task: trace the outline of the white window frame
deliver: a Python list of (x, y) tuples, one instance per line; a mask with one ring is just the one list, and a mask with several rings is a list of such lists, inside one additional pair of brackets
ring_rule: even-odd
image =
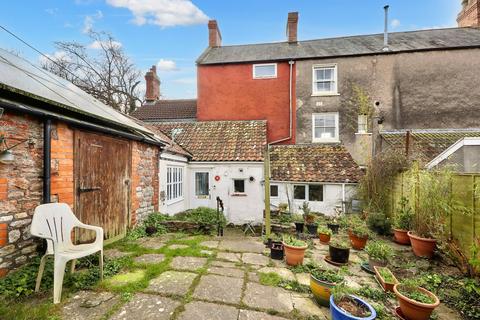
[(280, 189), (278, 184), (270, 184), (270, 189), (272, 186), (276, 186), (277, 188), (277, 196), (272, 196), (271, 193), (271, 188), (270, 191), (270, 197), (273, 198), (278, 198), (280, 193)]
[[(263, 64), (253, 64), (252, 69), (252, 71), (253, 79), (270, 79), (277, 78), (277, 63), (267, 63)], [(274, 66), (274, 75), (270, 76), (257, 76), (255, 72), (255, 68), (258, 66)]]
[[(337, 112), (326, 112), (322, 113), (313, 113), (312, 116), (312, 142), (315, 143), (338, 143), (340, 142), (339, 133), (339, 113)], [(316, 137), (315, 134), (315, 118), (318, 116), (324, 116), (327, 115), (334, 115), (335, 119), (335, 136), (332, 138), (326, 138)]]
[[(317, 64), (312, 66), (312, 96), (326, 96), (339, 95), (338, 92), (338, 68), (337, 64)], [(332, 91), (317, 91), (317, 88), (316, 83), (318, 82), (316, 78), (316, 72), (314, 72), (318, 69), (333, 69), (333, 77), (334, 87)]]
[(166, 187), (166, 199), (167, 205), (184, 199), (184, 167), (180, 166), (171, 166), (167, 166)]
[(357, 129), (357, 133), (360, 134), (367, 134), (368, 132), (368, 115), (360, 114), (358, 116)]

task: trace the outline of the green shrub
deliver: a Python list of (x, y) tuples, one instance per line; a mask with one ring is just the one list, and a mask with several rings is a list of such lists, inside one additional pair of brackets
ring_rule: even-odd
[(365, 250), (369, 256), (370, 258), (387, 262), (389, 259), (393, 257), (394, 253), (394, 252), (393, 248), (388, 245), (387, 243), (380, 241), (369, 241), (365, 248)]
[(332, 231), (328, 227), (321, 225), (319, 227), (318, 225), (317, 232), (319, 234), (324, 234), (332, 236), (330, 235), (332, 235)]
[(410, 207), (408, 199), (404, 197), (402, 197), (398, 203), (399, 207), (399, 208), (396, 213), (395, 218), (394, 224), (397, 229), (405, 230), (409, 231), (410, 229), (411, 231), (414, 214)]
[(323, 281), (336, 284), (341, 282), (345, 279), (344, 278), (343, 276), (339, 274), (339, 272), (335, 270), (327, 269), (315, 268), (315, 269), (311, 271), (311, 275), (317, 279), (321, 281)]
[(174, 220), (187, 221), (197, 223), (201, 225), (208, 226), (216, 226), (218, 222), (218, 217), (220, 220), (220, 224), (225, 227), (226, 223), (226, 218), (222, 213), (218, 214), (216, 210), (211, 208), (203, 207), (198, 207), (198, 208), (187, 210), (174, 215), (171, 219)]
[(304, 241), (297, 239), (290, 235), (285, 235), (283, 238), (283, 242), (288, 245), (290, 246), (297, 247), (303, 247), (307, 246), (307, 243)]
[(385, 215), (384, 213), (380, 212), (370, 212), (367, 218), (367, 224), (370, 230), (371, 230), (381, 235), (387, 235), (391, 234), (391, 222), (390, 218)]

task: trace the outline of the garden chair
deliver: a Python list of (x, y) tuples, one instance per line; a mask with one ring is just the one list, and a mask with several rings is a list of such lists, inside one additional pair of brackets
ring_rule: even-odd
[[(45, 254), (41, 259), (39, 270), (37, 277), (35, 291), (38, 293), (40, 286), (47, 256), (54, 255), (54, 288), (53, 299), (55, 304), (60, 302), (63, 281), (66, 265), (68, 261), (72, 260), (72, 273), (74, 270), (75, 260), (95, 253), (100, 251), (100, 271), (101, 279), (103, 279), (103, 229), (100, 227), (92, 226), (84, 224), (77, 219), (68, 205), (64, 203), (51, 203), (37, 206), (35, 210), (30, 230), (32, 235), (42, 238), (47, 239), (47, 249)], [(76, 245), (72, 244), (71, 233), (74, 227), (92, 230), (96, 232), (96, 237), (94, 243)]]

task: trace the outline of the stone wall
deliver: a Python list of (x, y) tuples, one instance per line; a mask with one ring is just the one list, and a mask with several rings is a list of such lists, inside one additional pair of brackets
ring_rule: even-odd
[(152, 212), (158, 211), (158, 198), (159, 178), (158, 174), (159, 156), (159, 148), (155, 146), (132, 141), (132, 175), (131, 218), (131, 227), (142, 221)]
[[(9, 146), (26, 139), (27, 141), (12, 149), (15, 159), (13, 164), (0, 164), (0, 276), (4, 275), (11, 269), (17, 268), (36, 255), (36, 247), (37, 241), (31, 237), (29, 230), (34, 208), (42, 202), (43, 132), (43, 126), (40, 120), (29, 116), (13, 114), (6, 112), (0, 120), (0, 132), (5, 135)], [(6, 236), (2, 242), (2, 228)]]

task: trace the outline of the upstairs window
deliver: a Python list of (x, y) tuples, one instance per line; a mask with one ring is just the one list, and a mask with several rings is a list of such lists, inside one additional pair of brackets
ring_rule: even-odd
[(313, 67), (313, 86), (312, 95), (334, 95), (338, 94), (337, 91), (337, 65), (317, 65)]
[(339, 142), (339, 126), (338, 113), (334, 112), (329, 113), (318, 113), (312, 115), (312, 142), (328, 143), (332, 143)]
[(277, 76), (277, 64), (254, 64), (253, 67), (253, 78), (255, 79), (259, 79), (276, 78)]

